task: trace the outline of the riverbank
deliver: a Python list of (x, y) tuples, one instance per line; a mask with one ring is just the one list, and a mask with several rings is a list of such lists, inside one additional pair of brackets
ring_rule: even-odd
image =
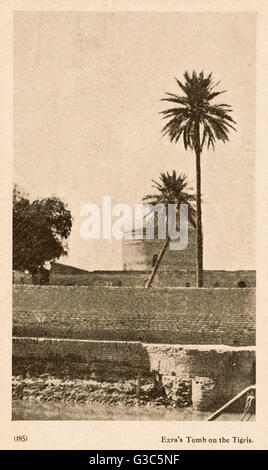
[[(156, 396), (155, 384), (149, 382), (151, 378), (142, 378), (140, 400), (136, 395), (136, 383), (134, 379), (111, 381), (103, 381), (91, 379), (74, 379), (54, 377), (46, 373), (40, 376), (30, 377), (14, 376), (12, 386), (12, 420), (161, 420), (194, 421), (205, 420), (212, 413), (194, 410), (190, 403), (180, 406), (170, 397), (164, 396), (164, 394)], [(242, 413), (229, 413), (221, 416), (220, 421), (239, 421)]]
[(118, 404), (130, 407), (138, 405), (141, 406), (169, 408), (190, 406), (189, 400), (183, 399), (183, 395), (176, 400), (166, 394), (165, 389), (157, 388), (150, 378), (142, 378), (140, 386), (140, 398), (137, 398), (137, 382), (133, 379), (120, 379), (107, 381), (94, 379), (62, 378), (56, 377), (46, 373), (39, 376), (32, 377), (14, 376), (12, 383), (12, 396), (13, 400), (33, 400), (47, 402), (53, 401), (55, 402), (78, 403), (90, 405), (97, 403), (100, 404), (113, 406)]

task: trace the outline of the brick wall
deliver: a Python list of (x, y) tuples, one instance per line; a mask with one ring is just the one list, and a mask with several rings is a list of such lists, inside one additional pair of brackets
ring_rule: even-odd
[(107, 271), (99, 272), (95, 271), (82, 275), (63, 274), (51, 270), (50, 279), (50, 285), (81, 286), (102, 286), (106, 287), (113, 286), (137, 286), (144, 287), (148, 278), (149, 278), (151, 271), (144, 272), (122, 271)]
[[(62, 363), (66, 370), (66, 364), (72, 368), (64, 371), (66, 373), (71, 370), (73, 375), (86, 378), (90, 378), (92, 373), (97, 377), (105, 371), (106, 376), (110, 374), (116, 374), (117, 378), (129, 376), (133, 378), (137, 377), (137, 373), (141, 372), (143, 376), (147, 376), (157, 370), (162, 376), (162, 382), (167, 392), (183, 379), (192, 382), (192, 405), (198, 409), (210, 409), (217, 408), (248, 386), (255, 383), (255, 347), (208, 346), (152, 344), (134, 342), (123, 342), (38, 338), (21, 338), (13, 338), (13, 373), (20, 375), (25, 368), (29, 371), (38, 368), (38, 375), (49, 371), (52, 376), (61, 373)], [(203, 394), (204, 386), (206, 390)], [(207, 389), (209, 385), (209, 394)]]
[[(234, 288), (238, 287), (238, 282), (243, 281), (246, 287), (256, 287), (256, 271), (252, 270), (225, 271), (223, 270), (204, 270), (203, 277), (204, 287), (215, 287)], [(173, 287), (180, 286), (185, 287), (187, 282), (189, 286), (194, 287), (196, 284), (196, 274), (194, 271), (184, 272), (182, 271), (174, 270), (170, 272), (160, 272), (156, 281), (155, 286), (168, 286)]]
[(110, 363), (112, 368), (115, 364), (125, 365), (134, 370), (148, 372), (156, 370), (165, 375), (184, 376), (182, 375), (220, 377), (228, 370), (228, 375), (236, 374), (239, 368), (240, 374), (247, 376), (251, 374), (252, 364), (255, 360), (255, 347), (237, 347), (218, 345), (178, 345), (117, 341), (104, 341), (88, 340), (18, 337), (13, 337), (13, 358), (43, 359), (47, 360), (59, 357), (63, 360), (67, 358), (71, 361), (91, 364), (101, 362)]
[(220, 289), (170, 288), (149, 289), (137, 288), (58, 286), (18, 286), (13, 286), (13, 332), (15, 336), (93, 339), (97, 340), (138, 341), (153, 343), (255, 345), (255, 289)]
[[(132, 239), (124, 239), (122, 241), (122, 248), (123, 268), (129, 271), (138, 270), (152, 270), (152, 265), (153, 257), (159, 253), (164, 243), (164, 240), (160, 240), (156, 238), (150, 240), (145, 238), (139, 240), (134, 238)], [(196, 266), (196, 240), (195, 231), (189, 228), (188, 235), (188, 246), (183, 250), (171, 250), (169, 249), (165, 252), (164, 257), (159, 269), (162, 271), (178, 269), (181, 270), (195, 270)]]
[(106, 370), (109, 363), (113, 369), (117, 365), (123, 366), (125, 365), (130, 369), (137, 371), (143, 370), (145, 372), (150, 371), (150, 365), (148, 359), (148, 355), (145, 348), (138, 342), (123, 342), (105, 341), (66, 339), (15, 337), (13, 339), (13, 351), (12, 349), (13, 358), (34, 359), (41, 359), (45, 362), (59, 358), (63, 361), (67, 359), (70, 362), (83, 364), (87, 363), (90, 368), (98, 365), (105, 364)]
[[(52, 285), (105, 286), (133, 286), (144, 287), (151, 273), (151, 267), (150, 270), (144, 271), (95, 271), (84, 274), (71, 274), (59, 272), (56, 270), (52, 269), (50, 275), (50, 284)], [(256, 272), (252, 270), (247, 271), (243, 270), (237, 271), (232, 271), (216, 270), (214, 271), (204, 271), (204, 287), (215, 287), (216, 282), (218, 287), (237, 287), (240, 280), (244, 281), (247, 287), (256, 287)], [(193, 288), (196, 284), (196, 274), (194, 270), (182, 271), (174, 268), (170, 271), (160, 269), (154, 282), (154, 286), (165, 287), (163, 286), (176, 287), (185, 287), (187, 283)]]

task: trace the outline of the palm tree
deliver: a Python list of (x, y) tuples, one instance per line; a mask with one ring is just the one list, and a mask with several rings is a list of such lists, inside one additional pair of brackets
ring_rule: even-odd
[(226, 91), (214, 91), (219, 83), (214, 84), (211, 73), (205, 78), (203, 71), (198, 75), (194, 70), (191, 75), (187, 72), (184, 73), (184, 83), (176, 79), (178, 85), (185, 95), (181, 96), (171, 93), (166, 93), (167, 96), (160, 101), (169, 101), (177, 106), (160, 112), (165, 116), (162, 118), (169, 120), (162, 130), (163, 135), (168, 135), (171, 142), (177, 143), (182, 136), (185, 149), (189, 148), (195, 152), (196, 162), (196, 210), (197, 214), (196, 221), (197, 273), (197, 286), (202, 288), (203, 282), (203, 247), (202, 224), (201, 199), (201, 168), (200, 161), (202, 152), (205, 147), (214, 149), (215, 143), (218, 139), (224, 142), (229, 141), (228, 136), (230, 129), (236, 130), (232, 124), (236, 124), (230, 114), (232, 110), (230, 106), (226, 104), (211, 104), (211, 101)]
[[(175, 169), (172, 174), (166, 173), (161, 173), (159, 178), (160, 182), (152, 180), (153, 184), (152, 187), (157, 189), (158, 193), (146, 195), (143, 199), (143, 202), (155, 206), (158, 204), (163, 204), (167, 215), (167, 210), (168, 204), (176, 204), (177, 212), (178, 213), (180, 203), (181, 204), (188, 204), (188, 220), (194, 228), (196, 224), (195, 195), (190, 192), (193, 189), (188, 186), (187, 177), (183, 174), (177, 175)], [(145, 287), (149, 287), (151, 286), (164, 255), (169, 244), (170, 239), (168, 233), (166, 239), (156, 260), (150, 277)]]

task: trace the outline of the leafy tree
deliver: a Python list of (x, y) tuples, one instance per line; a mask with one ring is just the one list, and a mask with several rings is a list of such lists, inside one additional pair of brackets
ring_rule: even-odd
[[(153, 184), (152, 187), (157, 189), (158, 193), (146, 195), (143, 199), (143, 203), (148, 203), (154, 206), (161, 203), (165, 206), (166, 213), (167, 215), (167, 210), (168, 204), (176, 204), (177, 212), (178, 213), (180, 204), (188, 204), (188, 219), (191, 225), (195, 228), (196, 224), (195, 195), (191, 193), (192, 189), (188, 184), (186, 175), (182, 174), (178, 175), (174, 169), (172, 174), (167, 173), (160, 173), (159, 181), (152, 180)], [(155, 261), (151, 275), (145, 287), (149, 287), (151, 286), (169, 244), (170, 239), (167, 233), (167, 237), (157, 258)]]
[(33, 275), (37, 274), (38, 268), (42, 268), (45, 262), (58, 258), (67, 254), (68, 250), (67, 239), (70, 234), (72, 226), (72, 218), (71, 213), (63, 201), (56, 197), (47, 198), (30, 202), (27, 195), (21, 192), (15, 184), (13, 192), (13, 269), (24, 270), (28, 270)]
[(203, 72), (197, 74), (194, 70), (191, 75), (187, 72), (184, 73), (185, 83), (175, 79), (180, 89), (184, 94), (181, 96), (171, 93), (166, 93), (166, 97), (161, 100), (173, 103), (175, 107), (170, 108), (161, 112), (164, 118), (169, 120), (162, 130), (163, 135), (168, 135), (171, 142), (177, 143), (181, 137), (186, 150), (189, 148), (195, 152), (196, 164), (196, 209), (197, 215), (196, 219), (197, 257), (197, 283), (198, 287), (202, 287), (203, 283), (203, 246), (202, 223), (201, 200), (201, 155), (204, 148), (205, 147), (214, 149), (216, 141), (220, 140), (225, 143), (229, 140), (228, 135), (230, 129), (236, 130), (232, 124), (236, 124), (230, 114), (232, 110), (230, 106), (226, 104), (212, 104), (211, 101), (226, 91), (214, 91), (219, 83), (214, 84), (211, 72), (206, 78)]

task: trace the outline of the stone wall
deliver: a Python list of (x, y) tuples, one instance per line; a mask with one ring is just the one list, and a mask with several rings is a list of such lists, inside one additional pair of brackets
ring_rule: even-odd
[[(238, 287), (242, 281), (246, 287), (256, 287), (256, 271), (252, 270), (239, 270), (235, 271), (215, 270), (205, 270), (203, 273), (203, 283), (204, 287), (217, 287), (234, 288)], [(174, 287), (179, 286), (183, 287), (188, 286), (193, 288), (196, 284), (196, 273), (193, 271), (186, 272), (184, 271), (174, 270), (171, 272), (160, 272), (156, 281), (155, 286), (170, 286)]]
[(119, 341), (123, 340), (153, 343), (188, 344), (210, 344), (255, 345), (255, 289), (230, 289), (160, 288), (156, 289), (107, 287), (23, 286), (13, 286), (13, 332), (15, 336), (23, 336), (80, 339), (109, 340)]
[[(62, 285), (101, 286), (129, 286), (144, 287), (151, 273), (151, 269), (142, 271), (95, 271), (82, 274), (75, 274), (56, 269), (53, 265), (50, 275), (50, 285)], [(256, 287), (256, 272), (252, 270), (247, 271), (243, 270), (235, 271), (212, 270), (204, 272), (204, 287), (237, 287), (240, 280), (245, 282), (246, 287)], [(166, 286), (175, 287), (194, 287), (196, 284), (196, 274), (194, 270), (185, 271), (176, 269), (174, 264), (172, 271), (160, 270), (154, 282), (154, 287), (162, 287)]]
[(88, 364), (88, 369), (92, 371), (100, 367), (112, 365), (113, 368), (116, 365), (124, 366), (125, 365), (130, 369), (137, 372), (141, 370), (146, 373), (150, 370), (150, 365), (146, 349), (138, 342), (126, 342), (104, 341), (69, 339), (41, 338), (23, 337), (13, 337), (13, 358), (19, 358), (42, 359), (46, 362), (55, 358), (59, 358), (63, 361), (66, 359), (75, 363)]
[(187, 393), (190, 394), (193, 406), (198, 409), (213, 409), (220, 406), (248, 386), (255, 383), (255, 347), (204, 346), (153, 344), (134, 342), (123, 342), (38, 338), (25, 338), (13, 338), (13, 364), (14, 372), (20, 365), (29, 363), (29, 370), (34, 367), (35, 361), (39, 360), (39, 375), (47, 371), (46, 366), (50, 367), (49, 371), (53, 376), (57, 371), (58, 365), (67, 362), (76, 373), (88, 377), (93, 373), (98, 375), (109, 371), (116, 372), (118, 378), (129, 374), (135, 377), (139, 373), (145, 376), (156, 372), (160, 374), (162, 383), (167, 395), (175, 393), (175, 397), (180, 392), (179, 388), (182, 382), (191, 384)]
[(146, 281), (150, 275), (150, 271), (145, 272), (131, 271), (96, 271), (90, 272), (86, 274), (80, 275), (75, 275), (56, 272), (52, 268), (50, 276), (50, 285), (58, 285), (73, 286), (77, 285), (84, 286), (102, 286), (106, 287), (117, 286), (130, 286), (145, 287)]
[(255, 383), (255, 347), (241, 347), (239, 348), (227, 346), (184, 345), (144, 345), (148, 354), (151, 369), (160, 371), (163, 383), (166, 388), (169, 384), (174, 388), (174, 381), (181, 378), (190, 379), (192, 383), (192, 389), (191, 393), (193, 407), (199, 410), (215, 409), (225, 403), (247, 387)]

